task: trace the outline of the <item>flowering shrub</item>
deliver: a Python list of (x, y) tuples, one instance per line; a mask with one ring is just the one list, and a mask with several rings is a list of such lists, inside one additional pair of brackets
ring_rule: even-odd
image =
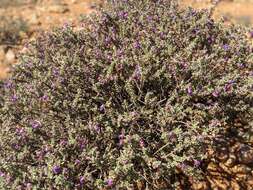
[(214, 138), (218, 138), (219, 132), (224, 130), (238, 118), (243, 118), (246, 126), (252, 119), (252, 48), (246, 37), (247, 30), (235, 26), (225, 27), (219, 22), (214, 22), (209, 11), (205, 10), (197, 11), (190, 8), (183, 10), (179, 9), (176, 2), (168, 0), (126, 0), (109, 2), (104, 10), (84, 20), (85, 28), (77, 31), (69, 25), (51, 32), (43, 34), (34, 42), (29, 45), (28, 52), (21, 57), (21, 64), (17, 65), (11, 78), (5, 82), (4, 104), (1, 113), (2, 125), (0, 131), (0, 166), (2, 185), (5, 189), (110, 189), (134, 189), (137, 183), (142, 182), (149, 189), (162, 189), (161, 184), (167, 189), (175, 189), (178, 181), (177, 173), (181, 172), (188, 176), (198, 176), (201, 172), (202, 161), (206, 156), (208, 146), (211, 146)]

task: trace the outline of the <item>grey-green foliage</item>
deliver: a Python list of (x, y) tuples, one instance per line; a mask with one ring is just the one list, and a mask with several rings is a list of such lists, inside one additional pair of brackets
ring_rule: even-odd
[(252, 48), (246, 36), (246, 29), (234, 26), (225, 27), (222, 23), (213, 21), (208, 10), (179, 9), (175, 1), (165, 0), (126, 0), (110, 2), (105, 9), (83, 21), (84, 28), (77, 31), (69, 25), (51, 32), (43, 34), (34, 42), (29, 45), (29, 51), (21, 57), (21, 64), (16, 66), (10, 79), (5, 85), (4, 105), (1, 111), (2, 125), (0, 131), (0, 167), (5, 189), (31, 188), (38, 189), (100, 189), (104, 188), (133, 189), (138, 181), (144, 182), (148, 189), (161, 189), (161, 183), (167, 189), (174, 189), (173, 185), (182, 182), (178, 179), (183, 175), (198, 177), (202, 170), (202, 164), (207, 152), (207, 147), (212, 146), (213, 138), (220, 138), (217, 134), (233, 124), (236, 118), (242, 118), (246, 126), (252, 119), (252, 59)]

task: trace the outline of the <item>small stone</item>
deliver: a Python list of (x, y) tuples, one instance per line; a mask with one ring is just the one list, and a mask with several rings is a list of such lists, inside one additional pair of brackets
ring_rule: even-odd
[(28, 21), (30, 23), (28, 24), (35, 25), (36, 25), (40, 23), (38, 17), (39, 16), (35, 13), (31, 15)]
[(9, 49), (6, 54), (5, 57), (5, 61), (6, 59), (7, 63), (14, 63), (16, 57), (14, 52), (10, 49)]
[(2, 46), (0, 46), (0, 61), (3, 61), (5, 58), (5, 54), (4, 47)]
[(69, 8), (65, 5), (61, 4), (63, 5), (52, 5), (48, 7), (48, 11), (54, 13), (64, 13), (69, 11)]

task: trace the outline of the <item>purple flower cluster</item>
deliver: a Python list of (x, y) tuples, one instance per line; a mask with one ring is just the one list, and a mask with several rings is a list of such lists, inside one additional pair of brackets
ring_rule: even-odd
[(110, 178), (106, 180), (107, 187), (108, 186), (110, 187), (113, 186), (113, 179)]
[(133, 79), (139, 81), (141, 78), (141, 69), (140, 65), (136, 65), (136, 67), (133, 75)]
[(132, 46), (136, 49), (140, 49), (141, 48), (141, 44), (137, 41), (133, 43), (135, 44)]
[(122, 146), (124, 143), (125, 135), (123, 131), (118, 137), (119, 141), (119, 146)]
[(118, 16), (122, 19), (126, 19), (128, 17), (128, 13), (125, 11), (120, 11), (118, 14)]
[(58, 165), (52, 167), (54, 168), (52, 169), (53, 173), (57, 175), (61, 173), (62, 172), (62, 168)]
[(10, 99), (12, 103), (13, 102), (16, 102), (18, 100), (18, 96), (15, 94), (13, 95), (12, 95)]
[(99, 110), (101, 113), (105, 113), (105, 105), (103, 103), (99, 108)]
[(228, 44), (224, 44), (226, 45), (223, 45), (223, 49), (226, 51), (227, 51), (231, 48), (230, 47)]
[(250, 38), (253, 38), (253, 31), (251, 31), (250, 34)]
[(190, 85), (187, 89), (187, 91), (188, 95), (192, 96), (193, 92), (192, 87)]
[(38, 129), (38, 128), (42, 127), (42, 125), (40, 121), (36, 120), (32, 120), (30, 123), (32, 128), (34, 129)]
[(145, 143), (143, 139), (140, 139), (139, 143), (140, 147), (144, 148), (145, 147)]
[(46, 95), (43, 95), (40, 99), (45, 102), (47, 102), (49, 100), (49, 96), (45, 94)]
[(212, 95), (217, 98), (218, 96), (219, 98), (220, 92), (217, 90), (216, 90), (212, 92)]
[(81, 176), (79, 180), (80, 184), (83, 185), (85, 181), (85, 177)]
[(13, 88), (13, 82), (9, 80), (8, 80), (4, 83), (4, 87), (7, 89), (9, 89)]
[(194, 167), (199, 167), (201, 163), (199, 160), (194, 159)]

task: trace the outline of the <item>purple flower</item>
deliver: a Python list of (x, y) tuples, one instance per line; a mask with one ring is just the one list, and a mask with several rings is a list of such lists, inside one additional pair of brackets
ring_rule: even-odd
[(48, 95), (43, 95), (41, 98), (42, 101), (48, 101), (49, 98)]
[(187, 68), (189, 64), (190, 63), (184, 62), (182, 62), (180, 66), (183, 68), (181, 69), (185, 69), (183, 70), (187, 69)]
[(59, 75), (59, 69), (55, 68), (53, 70), (53, 76), (56, 77)]
[(187, 167), (183, 162), (182, 164), (181, 162), (180, 167), (183, 171), (187, 169)]
[(227, 57), (224, 58), (226, 62), (229, 60), (229, 57), (225, 56)]
[(140, 43), (138, 41), (134, 43), (134, 48), (136, 49), (140, 49), (141, 47)]
[(79, 180), (80, 184), (83, 185), (85, 180), (85, 179), (82, 175)]
[(229, 80), (228, 84), (233, 84), (237, 82), (234, 80)]
[(29, 190), (32, 188), (32, 184), (30, 183), (26, 183), (26, 188)]
[(133, 111), (129, 114), (133, 117), (139, 116), (137, 115), (139, 114), (135, 111)]
[(25, 129), (20, 127), (21, 128), (17, 128), (16, 130), (16, 133), (19, 135), (23, 135), (25, 133)]
[(62, 146), (66, 146), (67, 144), (67, 140), (64, 139), (60, 141), (60, 145)]
[(200, 165), (200, 161), (196, 160), (194, 160), (194, 165), (195, 167), (199, 167)]
[(108, 17), (105, 15), (103, 15), (102, 19), (102, 23), (105, 24), (109, 21)]
[(70, 23), (66, 22), (63, 24), (63, 29), (66, 29), (70, 27)]
[(128, 17), (128, 13), (124, 11), (120, 11), (118, 15), (121, 19), (126, 19)]
[(213, 41), (213, 38), (212, 37), (208, 37), (207, 41), (210, 45)]
[(13, 83), (10, 81), (8, 81), (4, 83), (4, 87), (7, 89), (9, 89), (13, 87)]
[(11, 178), (10, 174), (7, 174), (5, 178), (8, 185), (9, 184), (10, 184), (12, 180), (12, 176)]
[(172, 131), (168, 133), (168, 137), (171, 142), (175, 142), (177, 139), (177, 135)]
[(1, 171), (0, 172), (0, 177), (4, 177), (5, 175), (5, 173)]
[(215, 119), (211, 120), (209, 127), (210, 125), (210, 127), (214, 127), (221, 126), (221, 124), (219, 120)]
[(153, 19), (153, 17), (149, 15), (147, 18), (147, 19), (150, 23)]
[(108, 54), (106, 57), (108, 61), (112, 61), (112, 55)]
[(163, 39), (165, 38), (165, 33), (164, 32), (160, 32), (160, 38)]
[(78, 165), (82, 162), (81, 161), (77, 159), (76, 161), (75, 159), (75, 164)]
[(101, 131), (101, 128), (99, 124), (96, 124), (94, 127), (95, 131), (98, 133), (102, 132)]
[(226, 84), (224, 88), (225, 91), (227, 92), (231, 90), (232, 86), (232, 84)]
[(57, 175), (58, 173), (59, 175), (62, 171), (61, 167), (57, 165), (58, 166), (54, 166), (53, 169), (53, 173)]
[(123, 64), (120, 63), (116, 65), (116, 69), (117, 71), (121, 71), (123, 68)]
[(219, 92), (216, 90), (211, 94), (215, 97), (218, 97), (219, 96)]
[(153, 27), (152, 30), (153, 33), (156, 33), (157, 32), (157, 28)]
[(250, 38), (253, 38), (253, 31), (251, 31), (250, 34)]
[(111, 178), (106, 180), (106, 183), (110, 188), (113, 184), (113, 180)]
[(244, 68), (245, 66), (246, 65), (242, 63), (238, 63), (239, 68)]
[(223, 45), (223, 49), (227, 51), (228, 49), (229, 51), (229, 47), (230, 48), (228, 44), (224, 44), (226, 45)]
[(87, 139), (83, 140), (79, 140), (79, 143), (78, 144), (81, 150), (84, 149), (88, 142), (87, 143)]
[(97, 49), (95, 52), (95, 55), (97, 59), (101, 58), (102, 54), (100, 50)]
[(105, 112), (105, 105), (103, 104), (99, 107), (99, 111), (103, 113)]
[(125, 136), (123, 131), (118, 137), (119, 139), (119, 144), (120, 146), (124, 144), (124, 140)]
[(66, 80), (62, 77), (59, 77), (59, 82), (62, 84), (64, 84)]
[(13, 102), (16, 102), (18, 99), (17, 95), (13, 94), (15, 95), (12, 95), (10, 100)]
[(197, 35), (200, 31), (199, 29), (194, 29), (193, 32), (193, 34)]
[(145, 147), (145, 143), (143, 139), (142, 138), (139, 142), (139, 143), (141, 147)]
[(31, 125), (33, 129), (36, 129), (41, 127), (41, 125), (40, 121), (35, 120), (31, 122)]
[(19, 144), (14, 144), (13, 147), (15, 150), (19, 150), (21, 148)]
[(123, 55), (123, 51), (121, 50), (117, 50), (117, 57), (122, 57)]
[[(69, 179), (70, 174), (70, 170), (67, 168), (63, 168), (62, 174), (65, 180)], [(76, 185), (77, 185), (77, 184), (76, 183)]]
[(115, 27), (113, 27), (112, 30), (113, 35), (115, 38), (116, 31)]
[(190, 85), (187, 89), (187, 91), (188, 95), (192, 96), (193, 90), (192, 92), (192, 87)]
[(140, 80), (141, 76), (141, 68), (138, 64), (136, 67), (133, 75), (133, 79), (138, 80)]
[(111, 38), (110, 37), (106, 37), (105, 40), (106, 45), (109, 45), (111, 42)]

